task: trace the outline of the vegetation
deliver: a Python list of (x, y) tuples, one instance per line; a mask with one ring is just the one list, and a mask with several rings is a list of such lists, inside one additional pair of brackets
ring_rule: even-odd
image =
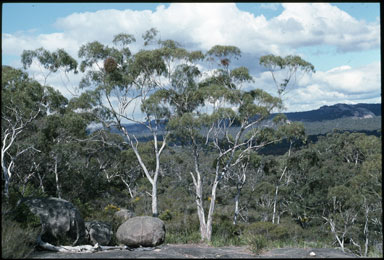
[[(2, 66), (2, 152), (1, 156), (3, 199), (2, 225), (2, 247), (3, 257), (24, 257), (33, 246), (32, 237), (36, 235), (36, 220), (22, 209), (16, 207), (18, 199), (29, 196), (51, 196), (63, 198), (75, 204), (84, 219), (110, 222), (115, 232), (119, 224), (113, 218), (113, 213), (122, 208), (130, 209), (137, 215), (154, 215), (162, 219), (167, 226), (166, 243), (194, 243), (204, 241), (214, 246), (231, 245), (247, 245), (256, 253), (266, 248), (289, 245), (302, 246), (337, 246), (364, 256), (380, 255), (382, 247), (382, 162), (381, 131), (378, 136), (346, 131), (348, 127), (319, 136), (314, 143), (308, 139), (307, 124), (289, 123), (281, 112), (284, 108), (282, 97), (297, 72), (314, 72), (313, 66), (299, 57), (288, 56), (284, 58), (268, 55), (259, 60), (272, 74), (277, 90), (277, 96), (253, 87), (253, 80), (247, 68), (233, 65), (242, 52), (235, 46), (215, 46), (205, 53), (183, 49), (178, 43), (170, 40), (156, 41), (157, 30), (151, 29), (143, 35), (144, 45), (142, 50), (132, 53), (128, 46), (135, 39), (133, 35), (119, 34), (113, 40), (114, 48), (93, 41), (84, 45), (79, 49), (80, 65), (63, 50), (52, 52), (41, 49), (23, 52), (22, 61), (26, 69), (35, 60), (43, 65), (47, 73), (43, 83), (36, 82), (23, 70)], [(78, 70), (83, 71), (85, 76), (80, 85), (84, 93), (68, 100), (61, 93), (46, 85), (51, 74)], [(138, 123), (150, 133), (149, 138), (140, 138), (125, 125), (127, 121)], [(263, 149), (283, 143), (289, 147), (282, 152), (267, 155)], [(278, 79), (278, 70), (288, 70), (288, 78)], [(267, 127), (262, 122), (272, 114), (276, 115)], [(100, 129), (88, 131), (91, 124), (102, 124)], [(142, 114), (132, 114), (133, 108)], [(12, 251), (19, 248), (17, 256)]]
[[(372, 118), (357, 118), (349, 117), (323, 121), (321, 122), (304, 122), (304, 125), (307, 135), (324, 135), (335, 130), (350, 131), (356, 131), (361, 132), (366, 131), (366, 132), (370, 131), (372, 132), (381, 129), (381, 116), (376, 116)], [(382, 133), (377, 133), (380, 135)]]

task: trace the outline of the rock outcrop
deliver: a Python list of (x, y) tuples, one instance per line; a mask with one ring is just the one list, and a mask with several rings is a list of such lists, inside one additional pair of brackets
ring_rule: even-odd
[(107, 223), (98, 221), (91, 221), (89, 222), (85, 222), (86, 236), (89, 242), (93, 245), (99, 244), (100, 245), (108, 245), (111, 240), (113, 233), (111, 225)]
[(137, 247), (141, 246), (146, 247), (153, 247), (159, 245), (163, 243), (165, 239), (165, 226), (163, 221), (158, 218), (147, 216), (140, 216), (138, 217), (134, 217), (128, 220), (121, 225), (118, 229), (116, 233), (116, 237), (119, 243), (126, 245), (130, 247)]
[(85, 242), (85, 227), (84, 222), (79, 212), (73, 204), (65, 200), (51, 197), (45, 198), (30, 197), (22, 199), (18, 204), (22, 203), (28, 207), (31, 212), (39, 217), (42, 228), (39, 240), (40, 239), (46, 242), (51, 242), (55, 243), (59, 238), (69, 239), (74, 246)]
[(134, 217), (134, 213), (130, 211), (127, 209), (122, 209), (114, 213), (114, 218), (119, 225), (123, 224), (125, 222), (129, 219), (133, 217)]

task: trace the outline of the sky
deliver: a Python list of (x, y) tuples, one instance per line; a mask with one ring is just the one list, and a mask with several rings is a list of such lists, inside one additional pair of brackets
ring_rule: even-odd
[[(276, 88), (272, 80), (271, 74), (259, 65), (259, 58), (264, 55), (272, 54), (284, 57), (288, 55), (298, 55), (315, 66), (316, 73), (300, 74), (284, 97), (286, 112), (305, 111), (316, 109), (322, 106), (340, 103), (354, 104), (359, 103), (381, 103), (380, 3), (374, 3), (31, 3), (15, 3), (9, 2), (2, 5), (2, 64), (21, 69), (20, 56), (23, 50), (32, 50), (43, 47), (51, 52), (63, 47), (70, 55), (78, 59), (77, 53), (81, 45), (96, 40), (107, 45), (112, 45), (113, 36), (122, 32), (133, 34), (138, 39), (148, 29), (154, 27), (158, 30), (162, 39), (172, 39), (178, 41), (185, 48), (207, 51), (214, 45), (233, 45), (239, 47), (243, 54), (237, 65), (248, 67), (254, 79), (254, 83), (246, 88), (260, 88), (276, 95)], [(81, 78), (80, 73), (66, 78), (61, 75), (52, 75), (46, 80), (48, 84), (58, 89), (69, 99)], [(28, 71), (32, 77), (42, 81), (45, 72), (35, 63)]]

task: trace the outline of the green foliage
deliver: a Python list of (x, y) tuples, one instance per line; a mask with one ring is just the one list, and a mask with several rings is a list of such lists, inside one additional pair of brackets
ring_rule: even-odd
[(10, 215), (12, 219), (13, 220), (19, 223), (22, 228), (39, 228), (41, 224), (40, 223), (40, 218), (31, 212), (27, 206), (23, 203), (21, 203), (12, 211), (11, 211)]
[(214, 45), (207, 53), (207, 55), (212, 56), (214, 56), (218, 58), (223, 58), (233, 56), (236, 58), (237, 58), (241, 56), (241, 52), (239, 48), (235, 46), (228, 46)]
[[(250, 124), (269, 117), (273, 111), (284, 109), (281, 96), (297, 72), (314, 72), (314, 66), (297, 56), (282, 57), (270, 55), (261, 58), (259, 63), (272, 72), (285, 69), (289, 76), (279, 81), (274, 76), (279, 98), (259, 89), (244, 90), (241, 84), (254, 82), (247, 67), (233, 68), (233, 59), (240, 58), (241, 50), (234, 46), (214, 46), (205, 55), (200, 51), (188, 51), (174, 40), (159, 40), (156, 46), (133, 53), (127, 46), (136, 40), (133, 35), (122, 33), (114, 37), (112, 47), (96, 42), (85, 43), (79, 50), (81, 61), (80, 70), (86, 73), (79, 87), (94, 87), (78, 97), (68, 100), (50, 86), (41, 86), (24, 72), (7, 66), (2, 66), (2, 137), (18, 119), (28, 120), (31, 114), (39, 112), (35, 120), (18, 137), (16, 144), (5, 155), (6, 160), (15, 158), (8, 205), (14, 206), (22, 196), (57, 196), (56, 184), (61, 184), (62, 197), (73, 202), (80, 211), (84, 219), (112, 222), (114, 232), (118, 225), (112, 218), (118, 208), (128, 208), (138, 215), (151, 215), (150, 183), (146, 181), (135, 154), (123, 137), (103, 129), (91, 132), (86, 127), (91, 123), (102, 122), (104, 126), (117, 125), (130, 116), (122, 111), (142, 96), (141, 109), (147, 116), (146, 122), (154, 123), (154, 129), (164, 123), (174, 138), (162, 155), (158, 188), (160, 217), (167, 225), (166, 243), (195, 243), (201, 240), (195, 202), (196, 196), (190, 173), (198, 166), (202, 174), (204, 209), (208, 209), (215, 169), (231, 168), (218, 185), (211, 244), (216, 246), (249, 244), (255, 253), (271, 246), (321, 244), (333, 245), (334, 236), (324, 218), (334, 221), (337, 232), (363, 246), (368, 237), (368, 256), (382, 239), (382, 173), (381, 137), (368, 136), (364, 134), (336, 131), (320, 138), (316, 143), (306, 143), (299, 148), (294, 144), (306, 140), (305, 133), (321, 132), (322, 128), (331, 129), (361, 128), (376, 129), (379, 118), (354, 120), (346, 119), (317, 123), (290, 123), (282, 113), (273, 119), (273, 127), (260, 127), (261, 123), (245, 129)], [(29, 250), (29, 243), (16, 237), (21, 236), (21, 229), (31, 236), (40, 221), (22, 205), (13, 210), (11, 219), (3, 219), (2, 241), (6, 241), (5, 256), (14, 256), (8, 248), (20, 246), (22, 255)], [(34, 51), (25, 51), (22, 56), (23, 67), (28, 68), (36, 58), (46, 70), (53, 72), (63, 69), (76, 72), (77, 62), (61, 49), (51, 53), (41, 48)], [(244, 147), (232, 146), (240, 135), (239, 141), (258, 146), (281, 139), (291, 145), (290, 153), (280, 156), (262, 156)], [(247, 174), (242, 190), (238, 225), (232, 225), (233, 198), (240, 184), (233, 173), (238, 169), (229, 167), (239, 158), (238, 164)], [(141, 133), (137, 146), (143, 162), (151, 173), (156, 169), (155, 142), (140, 142), (145, 133)], [(143, 34), (144, 46), (154, 43), (158, 32), (153, 28)], [(206, 76), (200, 65), (208, 60), (216, 63), (211, 75)], [(104, 102), (119, 98), (121, 111), (106, 107)], [(277, 225), (270, 223), (276, 198)], [(212, 112), (203, 112), (209, 102), (214, 108)], [(309, 219), (305, 227), (300, 227), (304, 215)], [(12, 157), (27, 147), (34, 147), (18, 156)], [(93, 69), (96, 63), (105, 65), (98, 70)], [(163, 85), (159, 83), (165, 78), (169, 81)], [(56, 183), (55, 168), (60, 180)], [(28, 246), (23, 249), (19, 242)], [(226, 151), (233, 147), (233, 153)]]
[(361, 118), (357, 119), (352, 117), (348, 117), (331, 120), (325, 120), (318, 122), (303, 122), (307, 135), (315, 135), (326, 134), (332, 132), (336, 130), (343, 131), (374, 131), (381, 128), (381, 116), (377, 116), (372, 118)]
[(181, 213), (173, 214), (172, 220), (165, 220), (165, 224), (167, 235), (166, 233), (165, 243), (195, 243), (199, 242), (201, 238), (199, 230), (199, 224), (196, 216), (189, 214), (185, 215)]
[(231, 220), (227, 219), (223, 219), (225, 220), (220, 220), (220, 222), (218, 223), (214, 223), (212, 227), (213, 234), (212, 235), (212, 245), (215, 246), (226, 246), (231, 245), (235, 246), (244, 245), (245, 243), (241, 236), (244, 231), (245, 226), (241, 225), (234, 225)]
[(122, 46), (129, 45), (131, 43), (136, 41), (135, 37), (133, 35), (124, 33), (121, 33), (114, 36), (113, 43), (116, 45), (120, 43)]
[(270, 238), (270, 233), (277, 225), (270, 222), (254, 222), (247, 227), (246, 232), (247, 235), (255, 235), (257, 234), (265, 236), (266, 238)]
[(248, 243), (252, 252), (256, 254), (260, 254), (265, 247), (267, 246), (267, 242), (263, 235), (255, 235), (251, 237), (250, 237), (248, 241)]
[[(273, 79), (276, 85), (279, 96), (283, 94), (286, 89), (292, 78), (292, 77), (296, 77), (296, 73), (299, 71), (306, 73), (315, 72), (314, 66), (310, 63), (300, 58), (302, 57), (289, 55), (283, 58), (279, 56), (277, 56), (270, 54), (272, 55), (266, 55), (261, 57), (259, 63), (270, 71), (272, 74)], [(285, 70), (289, 74), (280, 81), (276, 79), (275, 72), (277, 70)]]
[(161, 214), (159, 216), (160, 219), (164, 221), (168, 221), (172, 220), (172, 214), (170, 210), (166, 209), (165, 211), (161, 212)]
[(144, 46), (148, 45), (151, 41), (153, 41), (154, 38), (158, 33), (157, 29), (153, 28), (152, 28), (148, 30), (142, 35), (142, 37), (144, 40)]
[(66, 51), (62, 49), (58, 49), (57, 51), (53, 52), (48, 51), (43, 48), (39, 48), (33, 51), (31, 50), (24, 50), (21, 56), (21, 59), (24, 69), (30, 67), (32, 63), (35, 58), (42, 64), (44, 68), (49, 70), (53, 72), (57, 72), (59, 68), (64, 67), (65, 72), (74, 71), (74, 73), (78, 73), (77, 68), (78, 65), (76, 60), (69, 55)]
[(36, 240), (40, 231), (40, 228), (26, 227), (19, 223), (15, 221), (2, 217), (2, 232), (1, 251), (2, 251), (1, 255), (3, 259), (7, 259), (11, 258), (15, 259), (28, 258), (35, 248), (36, 244)]
[(300, 56), (295, 56), (289, 55), (284, 58), (280, 57), (281, 56), (269, 55), (265, 55), (260, 58), (260, 65), (262, 65), (267, 68), (273, 70), (277, 68), (283, 69), (287, 67), (291, 69), (291, 68), (295, 68), (295, 69), (299, 68), (305, 71), (310, 71), (314, 72), (315, 70), (313, 65), (299, 57)]

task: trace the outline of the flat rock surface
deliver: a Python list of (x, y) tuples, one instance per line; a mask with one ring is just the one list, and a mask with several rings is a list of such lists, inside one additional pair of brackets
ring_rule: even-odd
[[(166, 244), (152, 248), (138, 248), (131, 251), (129, 250), (115, 250), (101, 251), (93, 253), (60, 253), (44, 251), (36, 251), (28, 258), (58, 258), (108, 258), (347, 258), (356, 257), (354, 254), (345, 253), (338, 249), (326, 248), (284, 248), (274, 249), (260, 253), (259, 255), (254, 254), (246, 247), (236, 247), (232, 246), (224, 247), (213, 247), (203, 244)], [(313, 257), (309, 254), (312, 252)]]

